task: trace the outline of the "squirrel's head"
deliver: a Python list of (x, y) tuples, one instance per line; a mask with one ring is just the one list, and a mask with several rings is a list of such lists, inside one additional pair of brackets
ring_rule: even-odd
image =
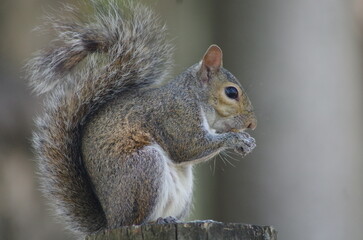
[(255, 129), (257, 122), (252, 105), (243, 88), (236, 78), (227, 70), (222, 67), (222, 50), (216, 45), (211, 45), (206, 52), (201, 62), (198, 73), (203, 86), (207, 91), (209, 107), (202, 110), (204, 111), (210, 128), (215, 132), (220, 133), (233, 131), (238, 132), (247, 129)]

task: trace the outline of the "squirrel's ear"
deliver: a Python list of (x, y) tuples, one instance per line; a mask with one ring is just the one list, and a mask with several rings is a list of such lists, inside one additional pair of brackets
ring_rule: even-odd
[(214, 44), (209, 47), (204, 56), (202, 60), (200, 72), (203, 81), (208, 81), (210, 76), (211, 71), (212, 72), (218, 72), (222, 66), (222, 60), (223, 54), (221, 48)]

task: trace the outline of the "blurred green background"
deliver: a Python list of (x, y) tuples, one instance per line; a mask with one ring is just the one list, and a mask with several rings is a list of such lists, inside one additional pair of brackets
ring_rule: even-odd
[[(236, 156), (224, 162), (219, 158), (196, 167), (194, 212), (190, 219), (211, 219), (228, 222), (240, 222), (275, 226), (279, 232), (279, 240), (328, 239), (363, 239), (363, 119), (362, 40), (361, 35), (363, 7), (362, 0), (197, 0), (158, 0), (148, 1), (143, 1), (155, 10), (167, 24), (176, 47), (175, 56), (175, 74), (198, 61), (210, 44), (217, 43), (224, 50), (224, 66), (239, 78), (255, 107), (259, 123), (257, 129), (251, 133), (257, 140), (257, 149), (243, 160)], [(32, 120), (41, 110), (40, 105), (41, 99), (31, 95), (23, 76), (22, 67), (31, 53), (47, 44), (51, 39), (31, 30), (41, 23), (41, 17), (50, 8), (58, 9), (66, 1), (54, 0), (0, 0), (0, 239), (8, 240), (29, 239), (74, 239), (52, 215), (45, 201), (39, 194), (30, 144)]]

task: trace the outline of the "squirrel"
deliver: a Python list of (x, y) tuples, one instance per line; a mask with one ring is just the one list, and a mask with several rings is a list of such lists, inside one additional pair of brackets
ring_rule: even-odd
[(92, 10), (83, 16), (76, 7), (67, 7), (69, 19), (51, 19), (51, 27), (58, 34), (49, 47), (36, 53), (27, 64), (28, 77), (35, 93), (44, 95), (43, 114), (35, 120), (36, 128), (33, 135), (33, 146), (36, 154), (42, 192), (54, 206), (57, 214), (64, 220), (68, 228), (82, 235), (123, 226), (153, 222), (163, 219), (182, 220), (187, 216), (192, 202), (193, 178), (192, 169), (194, 164), (206, 161), (225, 149), (233, 149), (242, 156), (248, 154), (256, 146), (255, 141), (245, 130), (255, 128), (257, 123), (251, 102), (236, 77), (222, 66), (222, 50), (216, 45), (211, 45), (200, 61), (173, 79), (168, 77), (172, 63), (173, 46), (167, 38), (166, 27), (150, 9), (140, 4), (111, 1), (91, 1)]

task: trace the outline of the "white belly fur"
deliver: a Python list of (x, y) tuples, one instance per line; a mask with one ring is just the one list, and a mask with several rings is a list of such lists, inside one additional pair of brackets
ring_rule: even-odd
[(181, 215), (185, 210), (191, 202), (193, 187), (193, 183), (192, 164), (180, 166), (172, 162), (172, 161), (167, 154), (159, 145), (155, 144), (156, 145), (148, 146), (158, 151), (162, 157), (164, 166), (164, 170), (162, 175), (160, 176), (162, 179), (158, 197), (157, 204), (150, 216), (149, 215), (148, 221), (155, 221), (160, 217), (165, 218), (170, 216), (177, 217)]

